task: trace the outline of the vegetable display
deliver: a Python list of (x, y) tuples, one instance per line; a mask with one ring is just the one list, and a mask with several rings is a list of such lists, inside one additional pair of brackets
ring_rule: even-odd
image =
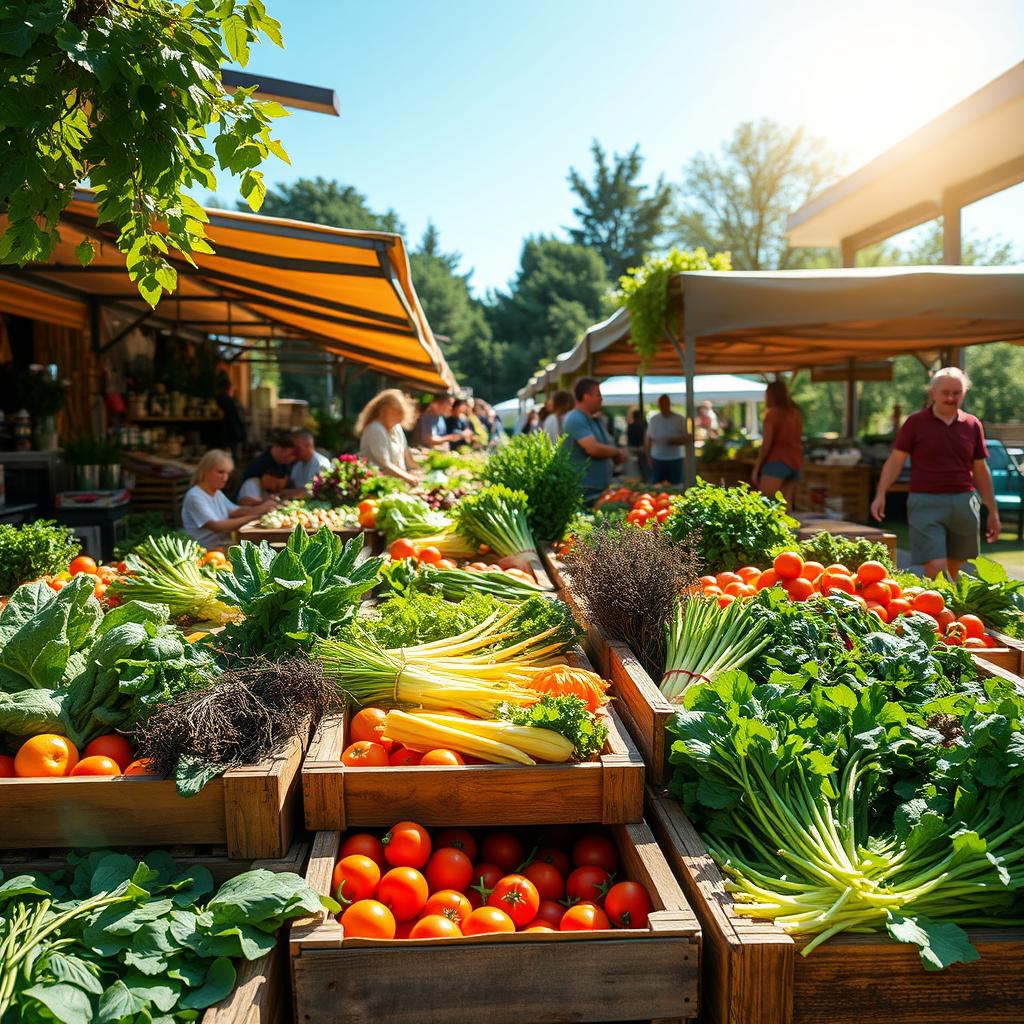
[(430, 506), (419, 497), (402, 493), (394, 493), (383, 496), (377, 503), (375, 518), (375, 528), (383, 533), (389, 544), (400, 537), (413, 540), (442, 533), (450, 529), (452, 520), (445, 514), (431, 510)]
[(528, 500), (524, 491), (515, 491), (497, 483), (464, 498), (453, 511), (455, 521), (461, 533), (488, 547), (501, 556), (536, 555), (536, 546), (528, 524)]
[(258, 521), (258, 526), (267, 529), (282, 529), (293, 530), (297, 525), (313, 533), (323, 527), (333, 530), (345, 530), (358, 527), (358, 515), (356, 509), (343, 507), (336, 508), (311, 506), (300, 500), (294, 500), (273, 511), (264, 514)]
[(382, 569), (382, 576), (392, 590), (403, 592), (410, 590), (434, 590), (450, 601), (459, 601), (473, 593), (484, 593), (508, 601), (519, 601), (539, 593), (542, 589), (524, 571), (514, 568), (502, 569), (495, 565), (489, 568), (485, 563), (472, 563), (465, 567), (429, 564), (412, 558), (392, 562)]
[(874, 541), (864, 538), (851, 538), (822, 531), (799, 543), (798, 551), (806, 562), (816, 562), (825, 566), (839, 564), (847, 566), (855, 572), (865, 562), (871, 561), (880, 563), (891, 572), (895, 567), (891, 559), (888, 547), (881, 541)]
[(307, 486), (306, 492), (313, 501), (336, 507), (356, 505), (363, 496), (363, 487), (374, 476), (371, 466), (361, 457), (346, 454), (334, 459), (329, 466), (314, 478)]
[(1015, 638), (1024, 638), (1024, 580), (1010, 578), (1003, 567), (991, 559), (980, 557), (967, 563), (976, 570), (977, 576), (962, 571), (953, 583), (941, 574), (932, 584), (942, 594), (948, 607), (957, 617), (969, 614), (980, 618), (986, 626), (1000, 630)]
[(70, 529), (47, 520), (40, 520), (19, 526), (0, 524), (0, 595), (11, 595), (20, 584), (39, 579), (43, 575), (65, 571), (82, 548)]

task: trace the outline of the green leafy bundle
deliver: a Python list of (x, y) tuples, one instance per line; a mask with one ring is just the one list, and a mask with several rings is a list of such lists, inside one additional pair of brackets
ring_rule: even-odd
[(1011, 578), (1000, 564), (989, 558), (980, 557), (969, 562), (976, 572), (976, 577), (962, 571), (954, 582), (941, 573), (934, 582), (935, 589), (943, 593), (947, 606), (957, 616), (969, 613), (978, 616), (986, 625), (1018, 638), (1024, 638), (1024, 580)]
[(375, 528), (383, 533), (389, 544), (399, 537), (411, 539), (436, 535), (449, 529), (452, 521), (442, 513), (431, 510), (430, 506), (419, 497), (403, 493), (392, 493), (381, 498), (376, 511)]
[(20, 526), (0, 523), (0, 594), (11, 595), (20, 584), (66, 570), (73, 559), (79, 554), (81, 547), (70, 529), (48, 520), (40, 520)]
[(499, 704), (495, 713), (495, 717), (517, 725), (551, 729), (568, 739), (574, 746), (573, 758), (580, 761), (589, 760), (602, 752), (608, 735), (608, 727), (588, 710), (586, 702), (574, 695), (555, 696), (545, 695), (536, 703), (525, 707), (504, 703)]
[(229, 550), (233, 572), (217, 574), (223, 600), (244, 614), (243, 620), (228, 624), (218, 638), (225, 652), (246, 657), (261, 655), (270, 659), (311, 648), (314, 639), (334, 636), (355, 616), (362, 597), (376, 585), (383, 558), (377, 557), (358, 562), (363, 540), (359, 537), (344, 542), (326, 527), (309, 536), (300, 525), (291, 534), (285, 547), (276, 553), (266, 542), (257, 545), (245, 541)]
[(706, 571), (712, 574), (746, 565), (764, 566), (779, 547), (795, 545), (796, 539), (793, 529), (799, 524), (786, 514), (784, 503), (753, 490), (745, 482), (725, 489), (699, 479), (697, 483), (673, 503), (673, 511), (662, 527), (673, 540), (680, 540), (691, 535), (700, 536), (695, 546)]
[(917, 945), (925, 969), (934, 970), (979, 957), (962, 927), (1021, 918), (1024, 904), (1024, 695), (1003, 679), (976, 680), (966, 652), (934, 654), (935, 630), (907, 619), (901, 636), (883, 629), (861, 634), (854, 628), (838, 646), (849, 653), (850, 674), (826, 679), (812, 656), (789, 672), (777, 670), (763, 683), (737, 671), (691, 688), (669, 726), (675, 770), (671, 785), (726, 876), (739, 915), (771, 919), (793, 934), (815, 936), (800, 952), (809, 956), (817, 945), (842, 931), (887, 931), (893, 939)]
[(215, 894), (210, 870), (198, 865), (183, 870), (163, 850), (150, 853), (140, 862), (125, 854), (99, 850), (82, 857), (70, 855), (67, 869), (52, 877), (37, 873), (16, 875), (0, 883), (0, 1020), (5, 1024), (121, 1022), (194, 1022), (203, 1010), (228, 996), (236, 985), (235, 959), (255, 960), (275, 948), (276, 933), (287, 920), (340, 908), (334, 901), (317, 895), (298, 874), (257, 869), (242, 873), (224, 883)]
[(527, 497), (527, 520), (533, 536), (543, 543), (563, 539), (569, 524), (582, 505), (582, 470), (573, 463), (565, 436), (555, 444), (546, 432), (539, 432), (519, 435), (492, 455), (484, 472), (486, 483), (501, 484), (511, 489), (524, 492)]
[(390, 589), (399, 593), (408, 593), (414, 591), (436, 591), (449, 601), (460, 601), (474, 594), (487, 594), (506, 601), (520, 601), (539, 593), (541, 589), (538, 585), (509, 575), (502, 571), (477, 571), (458, 568), (442, 569), (412, 559), (387, 563), (382, 570), (382, 577)]
[(365, 639), (384, 649), (395, 649), (427, 643), (459, 635), (482, 623), (496, 611), (507, 609), (493, 597), (479, 593), (471, 594), (461, 601), (452, 601), (439, 594), (420, 590), (409, 590), (402, 594), (393, 596), (379, 605), (371, 616), (358, 618), (346, 629), (344, 638), (356, 643)]
[(23, 737), (50, 732), (68, 736), (80, 750), (96, 736), (119, 729), (128, 730), (145, 721), (158, 705), (181, 691), (206, 684), (212, 674), (213, 660), (205, 649), (185, 643), (179, 631), (167, 623), (167, 607), (128, 601), (104, 616), (89, 579), (75, 578), (57, 594), (42, 582), (19, 587), (0, 617), (0, 731)]
[[(887, 546), (882, 541), (872, 541), (865, 538), (851, 538), (832, 534), (822, 531), (799, 543), (798, 550), (805, 561), (816, 561), (825, 566), (832, 564), (841, 564), (854, 571), (866, 561), (877, 561), (891, 570), (895, 569)], [(779, 550), (786, 549), (784, 544)]]
[(493, 484), (474, 494), (466, 496), (452, 511), (459, 532), (479, 543), (487, 545), (492, 551), (501, 556), (513, 556), (531, 553), (536, 554), (536, 545), (528, 524), (528, 499), (524, 491), (514, 490), (500, 484)]

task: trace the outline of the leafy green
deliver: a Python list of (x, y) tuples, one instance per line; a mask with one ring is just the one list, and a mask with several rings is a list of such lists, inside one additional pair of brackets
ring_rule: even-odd
[[(805, 561), (816, 561), (826, 566), (833, 564), (841, 564), (854, 571), (866, 561), (878, 561), (890, 570), (895, 569), (887, 546), (882, 541), (874, 541), (864, 538), (852, 538), (831, 534), (826, 531), (822, 531), (799, 543), (798, 549)], [(784, 544), (778, 550), (793, 549), (790, 545)]]
[(372, 616), (355, 620), (346, 632), (345, 638), (357, 642), (361, 639), (367, 639), (385, 649), (394, 649), (426, 643), (458, 635), (481, 623), (496, 611), (506, 610), (503, 604), (491, 596), (477, 593), (469, 595), (462, 601), (454, 602), (434, 593), (419, 591), (412, 591), (390, 598), (379, 605)]
[(570, 522), (582, 505), (582, 470), (573, 463), (567, 438), (560, 438), (558, 443), (553, 443), (547, 432), (540, 431), (530, 434), (521, 434), (491, 456), (484, 472), (486, 483), (497, 484), (525, 493), (527, 500), (527, 521), (533, 536), (542, 542), (552, 542), (563, 537)]
[(432, 511), (427, 503), (420, 498), (406, 493), (391, 493), (381, 498), (376, 511), (375, 522), (376, 529), (383, 533), (389, 544), (399, 537), (412, 539), (438, 534), (450, 528), (451, 522), (443, 513)]
[(520, 490), (513, 490), (501, 484), (493, 484), (482, 490), (463, 498), (453, 511), (455, 523), (461, 533), (479, 543), (488, 545), (492, 551), (501, 556), (513, 556), (537, 550), (536, 545), (528, 524), (528, 499), (526, 493)]
[(976, 577), (962, 571), (954, 582), (940, 572), (933, 585), (945, 596), (947, 607), (958, 616), (968, 613), (976, 615), (988, 626), (1005, 632), (1014, 637), (1024, 638), (1024, 580), (1011, 578), (998, 562), (982, 556), (969, 562), (976, 572)]
[(20, 584), (66, 570), (73, 559), (79, 554), (81, 547), (70, 529), (49, 520), (39, 520), (19, 526), (0, 524), (0, 594), (11, 595)]
[(299, 650), (308, 650), (315, 639), (331, 637), (355, 617), (362, 596), (376, 585), (383, 558), (377, 557), (358, 562), (363, 540), (358, 537), (344, 542), (326, 526), (310, 537), (301, 526), (296, 526), (284, 548), (277, 553), (265, 542), (258, 545), (245, 541), (229, 550), (233, 571), (220, 573), (218, 581), (224, 601), (242, 611), (244, 618), (225, 627), (219, 639), (226, 651), (243, 656), (263, 655), (271, 660)]
[(724, 489), (699, 479), (681, 498), (674, 500), (672, 513), (665, 521), (662, 528), (676, 541), (692, 535), (699, 538), (696, 547), (707, 572), (714, 573), (747, 565), (765, 565), (773, 552), (783, 545), (794, 546), (796, 521), (787, 515), (783, 503), (751, 489), (744, 483)]
[(515, 724), (550, 729), (560, 734), (572, 742), (574, 747), (574, 759), (587, 760), (601, 752), (607, 739), (608, 728), (588, 710), (586, 702), (574, 695), (555, 696), (545, 695), (536, 703), (522, 708), (503, 702), (496, 708), (496, 717)]
[(509, 575), (502, 571), (477, 571), (458, 568), (450, 569), (441, 569), (413, 559), (405, 559), (384, 564), (381, 577), (389, 589), (397, 593), (406, 593), (416, 590), (438, 592), (450, 601), (459, 601), (475, 593), (488, 594), (506, 601), (520, 601), (539, 592), (541, 588), (535, 584)]

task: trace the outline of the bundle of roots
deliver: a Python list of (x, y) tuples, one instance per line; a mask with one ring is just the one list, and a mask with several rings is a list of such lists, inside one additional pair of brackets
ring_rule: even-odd
[(276, 754), (294, 736), (309, 728), (309, 723), (340, 707), (340, 698), (333, 684), (326, 679), (320, 663), (296, 657), (274, 662), (264, 658), (238, 659), (232, 668), (203, 690), (186, 692), (162, 705), (136, 733), (137, 757), (148, 759), (159, 773), (173, 775), (180, 758), (185, 757), (224, 769), (254, 764)]

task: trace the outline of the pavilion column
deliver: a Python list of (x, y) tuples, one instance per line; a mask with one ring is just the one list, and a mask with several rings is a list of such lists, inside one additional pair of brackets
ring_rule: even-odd
[(696, 469), (695, 428), (696, 410), (695, 393), (696, 337), (688, 332), (684, 337), (683, 363), (686, 392), (686, 422), (689, 438), (686, 445), (685, 474), (686, 487), (692, 486), (696, 481)]
[[(950, 193), (945, 191), (942, 202), (943, 232), (943, 264), (954, 266), (962, 264), (962, 237), (961, 222), (962, 208), (960, 200)], [(944, 365), (952, 365), (963, 369), (965, 364), (965, 351), (962, 347), (951, 350), (944, 361)]]

